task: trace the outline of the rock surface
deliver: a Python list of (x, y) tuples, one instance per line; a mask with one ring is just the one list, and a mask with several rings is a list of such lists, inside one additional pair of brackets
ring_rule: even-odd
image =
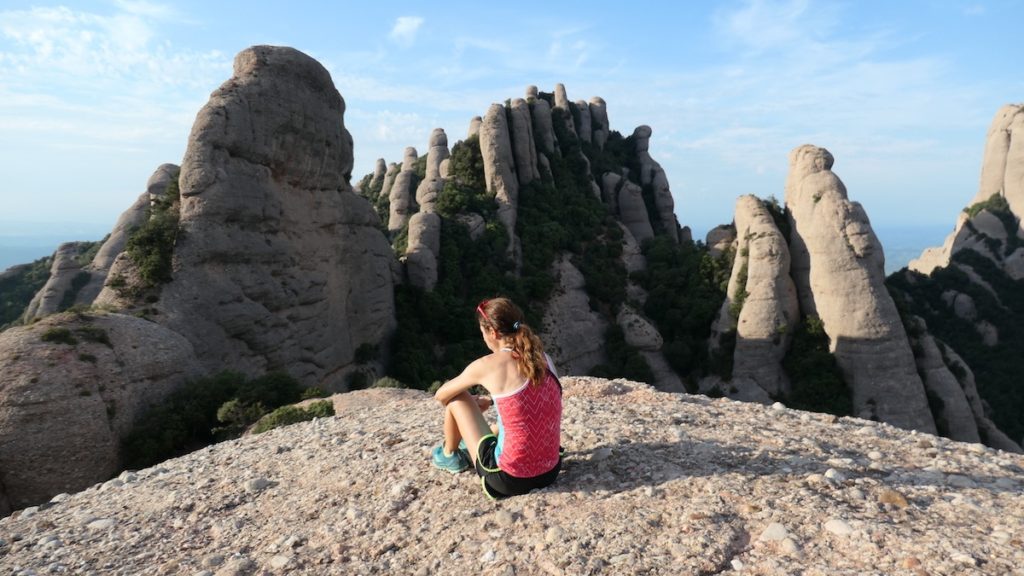
[(790, 152), (790, 169), (786, 184), (785, 201), (791, 215), (790, 253), (792, 260), (792, 274), (803, 314), (819, 316), (830, 341), (830, 347), (852, 393), (854, 414), (864, 417), (873, 417), (901, 427), (935, 433), (935, 427), (906, 334), (895, 305), (884, 284), (884, 255), (863, 208), (857, 203), (848, 200), (845, 186), (832, 171), (833, 157), (826, 149), (804, 144)]
[(619, 219), (630, 231), (636, 240), (641, 243), (646, 240), (654, 237), (654, 232), (644, 200), (641, 187), (629, 180), (623, 180), (618, 188), (617, 203), (619, 211)]
[(75, 293), (73, 285), (81, 282), (80, 278), (85, 277), (87, 282), (91, 276), (84, 268), (80, 258), (85, 248), (84, 242), (68, 242), (60, 245), (54, 253), (48, 280), (30, 302), (22, 318), (25, 323), (56, 313), (60, 310), (69, 307), (66, 301), (69, 295), (72, 304), (75, 299)]
[(511, 134), (512, 148), (519, 185), (524, 186), (529, 183), (540, 178), (533, 128), (533, 122), (529, 106), (525, 99), (517, 98), (511, 101), (510, 115), (511, 123), (509, 127)]
[(737, 251), (726, 297), (714, 332), (721, 333), (733, 328), (737, 331), (733, 365), (733, 378), (752, 380), (769, 395), (776, 398), (789, 393), (789, 383), (781, 364), (788, 350), (790, 341), (800, 318), (799, 307), (793, 282), (789, 275), (790, 255), (785, 239), (762, 201), (754, 196), (747, 195), (739, 198), (736, 205), (735, 222), (737, 237)]
[(415, 147), (406, 147), (403, 156), (403, 161), (400, 168), (395, 177), (388, 194), (390, 210), (388, 224), (388, 233), (394, 235), (401, 231), (408, 223), (410, 217), (418, 211), (415, 202), (415, 192), (413, 185), (415, 174), (415, 168), (418, 157)]
[(519, 187), (507, 120), (504, 106), (495, 103), (491, 105), (482, 122), (479, 133), (480, 145), (484, 166), (485, 180), (487, 191), (493, 193), (498, 206), (498, 219), (504, 225), (509, 238), (509, 249), (513, 251), (517, 243), (515, 233), (518, 210), (518, 201)]
[(196, 119), (181, 169), (181, 232), (174, 250), (174, 279), (164, 286), (154, 307), (159, 323), (188, 338), (209, 373), (232, 368), (250, 376), (281, 368), (306, 385), (337, 391), (346, 389), (347, 374), (355, 370), (354, 352), (361, 344), (385, 345), (395, 324), (392, 266), (398, 264), (370, 203), (351, 191), (352, 140), (344, 126), (344, 103), (325, 68), (308, 56), (291, 48), (259, 46), (244, 50), (235, 58), (234, 76), (215, 91)]
[(30, 326), (16, 327), (0, 333), (0, 483), (10, 504), (17, 509), (42, 503), (59, 493), (80, 490), (111, 477), (120, 469), (119, 442), (148, 406), (159, 401), (201, 372), (190, 342), (179, 335), (147, 320), (116, 314), (56, 314)]
[(441, 173), (441, 163), (450, 157), (448, 146), (447, 137), (443, 129), (437, 128), (432, 131), (429, 143), (426, 165), (425, 176), (416, 189), (416, 201), (422, 212), (434, 212), (437, 198), (444, 186), (444, 179)]
[(655, 206), (658, 213), (652, 216), (660, 221), (661, 233), (665, 234), (674, 242), (679, 242), (679, 226), (674, 211), (674, 201), (669, 186), (667, 176), (659, 163), (652, 158), (649, 152), (649, 143), (653, 130), (648, 126), (644, 125), (636, 128), (633, 135), (638, 162), (640, 166), (640, 181), (642, 186), (650, 186), (654, 195)]
[(557, 367), (565, 373), (576, 374), (586, 373), (605, 360), (604, 335), (608, 325), (601, 315), (591, 309), (583, 275), (572, 263), (569, 254), (561, 254), (552, 266), (557, 288), (547, 306), (540, 336)]
[(217, 445), (57, 500), (50, 505), (0, 520), (0, 564), (9, 573), (146, 574), (402, 573), (407, 574), (795, 574), (819, 571), (836, 574), (1021, 574), (1024, 563), (1024, 457), (897, 429), (878, 423), (656, 391), (648, 386), (617, 380), (564, 377), (563, 444), (568, 451), (560, 477), (550, 488), (495, 503), (487, 500), (472, 472), (454, 475), (431, 468), (428, 453), (440, 438), (441, 410), (422, 392), (378, 389), (335, 396), (336, 416)]
[(440, 251), (441, 217), (435, 212), (419, 212), (410, 219), (408, 226), (408, 244), (405, 256), (406, 266), (410, 284), (426, 291), (432, 291), (437, 283), (438, 269), (438, 259)]

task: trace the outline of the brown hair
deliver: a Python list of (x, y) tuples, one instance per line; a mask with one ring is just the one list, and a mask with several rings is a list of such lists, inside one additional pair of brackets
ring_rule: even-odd
[(513, 356), (516, 360), (520, 375), (530, 380), (533, 385), (539, 385), (546, 374), (547, 364), (542, 343), (525, 321), (525, 317), (520, 309), (508, 298), (500, 297), (482, 301), (476, 308), (479, 324), (487, 329), (493, 329), (497, 331), (505, 344), (511, 348)]

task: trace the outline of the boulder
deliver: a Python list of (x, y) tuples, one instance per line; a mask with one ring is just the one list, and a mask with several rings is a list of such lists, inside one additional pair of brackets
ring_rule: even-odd
[(541, 152), (548, 155), (556, 154), (556, 139), (553, 127), (551, 108), (547, 100), (539, 99), (533, 100), (532, 118), (533, 122), (534, 136)]
[(525, 90), (525, 96), (528, 102), (532, 103), (535, 100), (539, 98), (539, 88), (535, 85), (528, 85)]
[(636, 240), (641, 243), (649, 238), (653, 238), (654, 234), (640, 187), (629, 180), (624, 180), (619, 190), (617, 199), (619, 210), (619, 219), (631, 232)]
[(590, 143), (592, 139), (591, 117), (589, 105), (586, 101), (581, 99), (576, 101), (576, 109), (578, 110), (579, 118), (579, 125), (577, 128), (578, 135), (581, 141)]
[(509, 246), (511, 251), (516, 244), (515, 227), (517, 218), (519, 185), (515, 173), (515, 166), (504, 105), (492, 104), (484, 118), (479, 133), (481, 150), (487, 191), (494, 194), (498, 207), (497, 213), (499, 221), (504, 225), (510, 241)]
[(422, 212), (434, 212), (437, 198), (444, 186), (444, 179), (441, 173), (441, 163), (450, 157), (446, 135), (443, 129), (437, 128), (432, 131), (429, 143), (426, 165), (425, 177), (419, 184), (416, 190), (416, 200)]
[[(737, 330), (733, 366), (733, 377), (752, 380), (773, 398), (783, 397), (789, 393), (789, 383), (781, 364), (788, 350), (792, 335), (800, 320), (800, 316), (795, 287), (789, 275), (790, 255), (786, 241), (763, 202), (754, 196), (749, 195), (738, 198), (735, 215), (737, 238), (737, 251), (725, 301), (713, 332), (722, 333), (733, 327)], [(723, 320), (731, 325), (722, 326)]]
[(233, 77), (216, 90), (196, 118), (181, 168), (181, 233), (174, 248), (174, 275), (151, 306), (159, 323), (186, 337), (209, 372), (232, 369), (250, 376), (283, 369), (305, 385), (344, 391), (348, 375), (357, 369), (354, 352), (363, 344), (385, 348), (395, 323), (393, 280), (397, 262), (370, 203), (351, 191), (352, 142), (344, 123), (344, 103), (325, 68), (308, 56), (291, 48), (259, 46), (242, 51), (235, 59)]
[(848, 200), (845, 186), (832, 171), (833, 157), (826, 149), (804, 144), (790, 152), (790, 168), (785, 187), (785, 201), (791, 216), (791, 269), (803, 314), (819, 316), (830, 341), (830, 347), (851, 391), (855, 415), (866, 418), (874, 418), (904, 428), (934, 433), (935, 427), (905, 331), (895, 305), (884, 284), (884, 255), (863, 208), (857, 203)]
[(585, 289), (585, 280), (581, 272), (572, 265), (570, 255), (562, 253), (551, 267), (557, 286), (547, 306), (540, 333), (541, 338), (559, 370), (565, 374), (585, 374), (605, 360), (604, 335), (608, 325), (601, 315), (590, 308), (589, 299)]
[(591, 121), (592, 137), (593, 144), (599, 149), (603, 150), (608, 138), (610, 129), (607, 113), (607, 105), (603, 98), (599, 97), (592, 97), (589, 102), (589, 108)]
[(510, 116), (511, 124), (510, 128), (513, 154), (515, 161), (519, 184), (524, 186), (534, 180), (540, 178), (531, 115), (529, 106), (524, 99), (518, 98), (511, 101)]
[(408, 244), (405, 256), (405, 263), (410, 284), (426, 291), (432, 291), (437, 281), (440, 246), (441, 218), (436, 212), (419, 212), (410, 219), (408, 233)]
[(413, 187), (416, 165), (418, 157), (415, 147), (406, 147), (404, 153), (400, 171), (396, 175), (394, 181), (389, 191), (390, 208), (388, 226), (389, 233), (393, 235), (401, 231), (407, 224), (409, 219), (417, 210)]
[(59, 493), (80, 491), (117, 473), (121, 467), (120, 440), (144, 414), (145, 410), (202, 373), (191, 344), (183, 337), (153, 322), (119, 314), (54, 314), (30, 326), (12, 328), (0, 334), (0, 482), (13, 509), (39, 504)]

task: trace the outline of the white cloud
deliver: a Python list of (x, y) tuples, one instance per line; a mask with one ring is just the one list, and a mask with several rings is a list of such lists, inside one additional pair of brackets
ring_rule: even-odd
[(418, 31), (424, 22), (423, 17), (407, 16), (402, 16), (397, 18), (388, 37), (401, 46), (408, 47), (412, 45), (415, 41)]

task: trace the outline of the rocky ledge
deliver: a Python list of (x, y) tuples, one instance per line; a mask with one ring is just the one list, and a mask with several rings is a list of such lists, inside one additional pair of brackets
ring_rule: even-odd
[(216, 445), (146, 470), (131, 472), (76, 494), (58, 496), (46, 505), (26, 509), (0, 521), (0, 571), (15, 574), (187, 574), (226, 575), (295, 573), (506, 574), (1024, 574), (1024, 457), (873, 422), (720, 399), (666, 393), (632, 382), (566, 377), (563, 441), (569, 452), (562, 475), (553, 487), (525, 496), (491, 503), (471, 473), (453, 475), (431, 468), (427, 452), (439, 439), (441, 411), (423, 392), (379, 389), (334, 396), (337, 416)]

